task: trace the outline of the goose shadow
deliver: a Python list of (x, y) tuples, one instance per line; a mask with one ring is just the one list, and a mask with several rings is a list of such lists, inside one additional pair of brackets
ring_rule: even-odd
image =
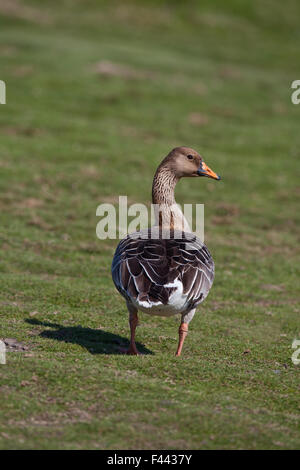
[[(39, 334), (41, 337), (69, 343), (77, 344), (83, 347), (92, 354), (117, 355), (124, 355), (120, 348), (126, 349), (129, 345), (129, 339), (100, 329), (85, 328), (79, 325), (67, 327), (57, 323), (41, 321), (36, 319), (25, 319), (25, 322), (29, 324), (53, 328), (53, 330), (46, 329)], [(137, 347), (140, 353), (145, 354), (154, 354), (151, 350), (147, 349), (143, 344), (136, 342)]]

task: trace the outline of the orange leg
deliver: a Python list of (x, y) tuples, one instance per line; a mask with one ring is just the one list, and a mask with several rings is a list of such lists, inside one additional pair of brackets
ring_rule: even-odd
[(185, 338), (187, 336), (188, 330), (188, 323), (186, 323), (182, 322), (179, 328), (179, 338), (178, 347), (175, 355), (178, 356), (180, 356)]
[(134, 313), (132, 313), (130, 312), (129, 320), (131, 336), (130, 339), (130, 345), (126, 353), (132, 355), (138, 355), (140, 354), (137, 349), (136, 347), (135, 340), (135, 334), (136, 328), (138, 324), (138, 316), (136, 312)]

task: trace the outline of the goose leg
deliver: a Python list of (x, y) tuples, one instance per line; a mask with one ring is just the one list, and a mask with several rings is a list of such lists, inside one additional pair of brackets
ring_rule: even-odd
[(180, 356), (185, 338), (187, 336), (188, 330), (188, 324), (183, 322), (182, 322), (179, 328), (179, 340), (177, 350), (175, 355), (178, 356)]
[(127, 302), (127, 306), (129, 311), (129, 315), (130, 333), (131, 333), (130, 338), (130, 345), (126, 353), (132, 355), (138, 355), (140, 354), (137, 349), (136, 347), (135, 340), (135, 334), (136, 328), (138, 324), (138, 317), (137, 313), (138, 311), (132, 304), (128, 303)]
[(189, 311), (189, 312), (182, 315), (181, 322), (179, 329), (179, 340), (177, 350), (175, 355), (180, 357), (182, 350), (183, 344), (188, 332), (188, 325), (189, 323), (192, 319), (195, 313), (196, 309), (193, 309)]

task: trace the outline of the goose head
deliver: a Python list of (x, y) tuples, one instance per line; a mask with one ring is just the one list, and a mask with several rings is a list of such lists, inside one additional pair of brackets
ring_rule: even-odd
[(202, 157), (198, 152), (191, 148), (187, 147), (177, 147), (172, 150), (163, 161), (161, 165), (168, 168), (178, 179), (182, 177), (208, 177), (217, 180), (222, 179), (216, 173), (207, 166)]

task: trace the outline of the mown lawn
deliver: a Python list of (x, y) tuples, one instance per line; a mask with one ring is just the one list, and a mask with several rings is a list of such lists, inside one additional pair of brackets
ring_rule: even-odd
[[(299, 315), (299, 210), (300, 106), (291, 104), (291, 82), (299, 77), (299, 4), (296, 0), (239, 2), (235, 0), (210, 2), (90, 1), (63, 2), (0, 0), (0, 79), (7, 83), (7, 105), (0, 105), (0, 147), (1, 339), (12, 339), (5, 365), (0, 365), (0, 448), (5, 449), (198, 449), (270, 449), (299, 448), (299, 367), (291, 362), (293, 339), (300, 338)], [(119, 347), (127, 344), (129, 333), (126, 306), (112, 284), (110, 266), (117, 240), (99, 240), (96, 236), (96, 207), (103, 202), (118, 202), (118, 195), (127, 195), (129, 202), (149, 203), (153, 172), (170, 149), (183, 144), (200, 150), (209, 166), (223, 177), (220, 183), (205, 178), (180, 181), (175, 195), (179, 203), (205, 203), (205, 238), (216, 264), (216, 279), (211, 293), (194, 318), (181, 358), (174, 358), (179, 318), (164, 319), (142, 315), (136, 338), (145, 355), (138, 357), (120, 355)]]

